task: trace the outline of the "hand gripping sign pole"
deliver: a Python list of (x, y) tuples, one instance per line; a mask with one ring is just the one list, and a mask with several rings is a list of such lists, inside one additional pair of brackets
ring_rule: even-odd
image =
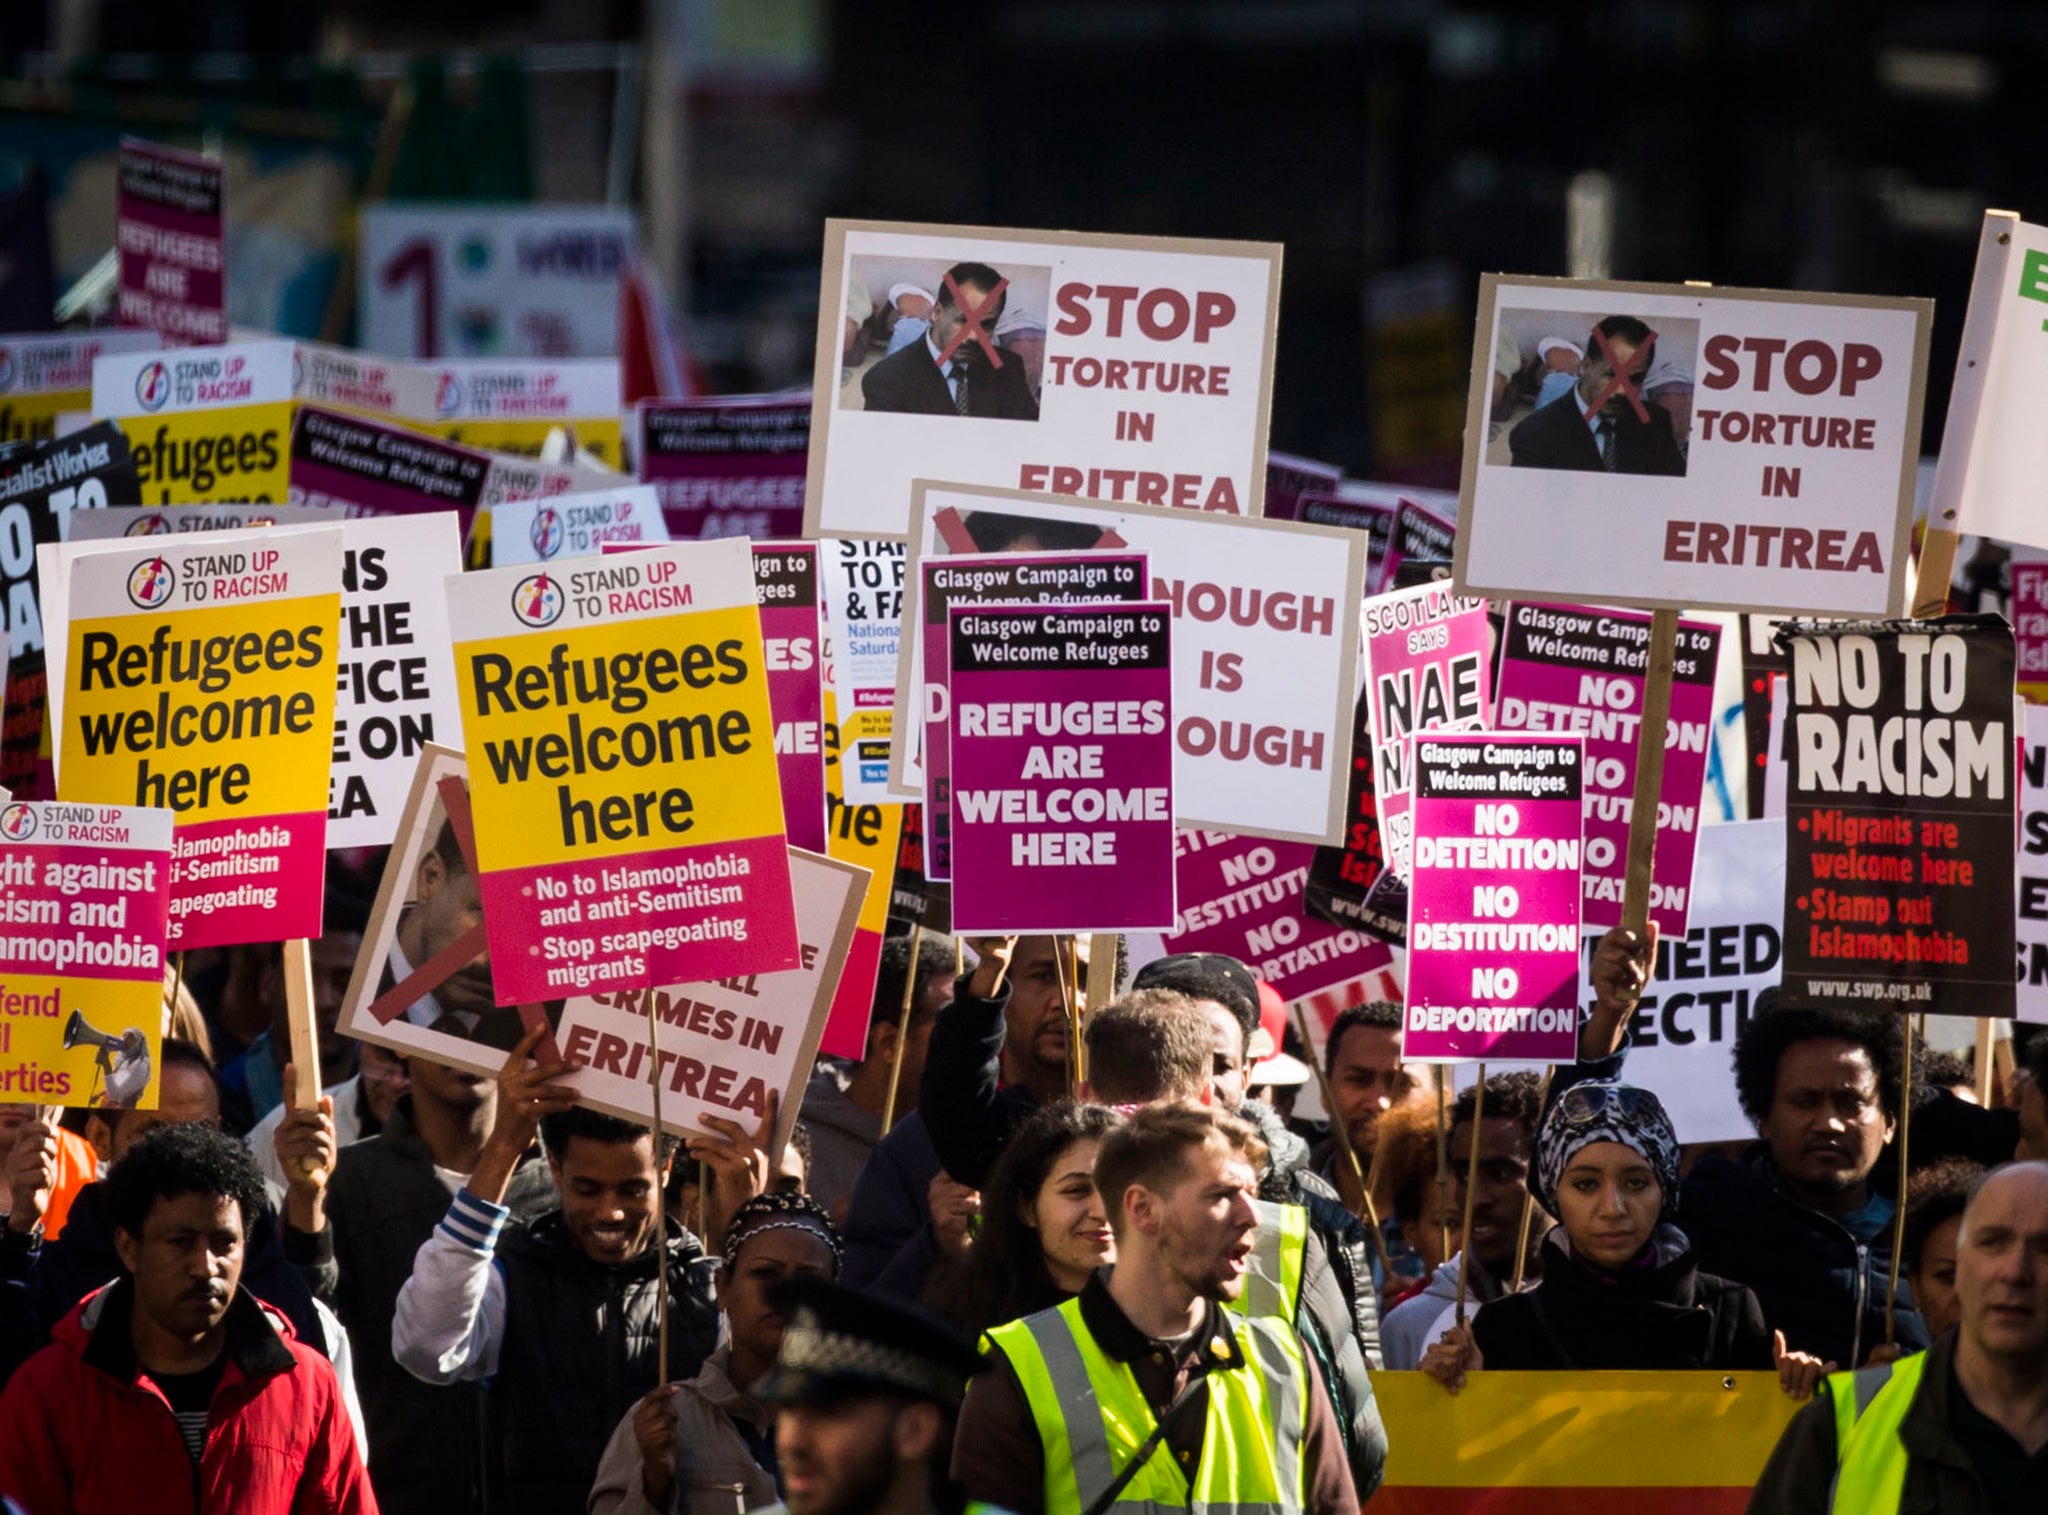
[[(321, 1066), (314, 1008), (310, 942), (304, 938), (291, 938), (283, 944), (285, 986), (290, 1046), (294, 1077), (292, 1088), (286, 1092), (292, 1111), (317, 1110), (321, 1095)], [(301, 1175), (310, 1173), (314, 1165), (311, 1158), (300, 1159)], [(180, 979), (183, 956), (180, 952)]]

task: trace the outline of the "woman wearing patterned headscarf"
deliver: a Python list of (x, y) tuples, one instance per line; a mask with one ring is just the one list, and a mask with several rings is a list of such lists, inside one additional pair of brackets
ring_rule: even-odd
[(1672, 1220), (1678, 1197), (1679, 1145), (1662, 1103), (1648, 1090), (1613, 1081), (1591, 1081), (1571, 1086), (1550, 1108), (1537, 1135), (1536, 1198), (1560, 1222), (1548, 1235), (1541, 1282), (1531, 1290), (1494, 1300), (1428, 1350), (1420, 1366), (1455, 1392), (1470, 1369), (1581, 1370), (1772, 1369), (1774, 1343), (1754, 1294), (1742, 1284), (1697, 1271), (1690, 1241)]
[(840, 1241), (828, 1213), (807, 1195), (772, 1191), (752, 1197), (736, 1209), (724, 1235), (716, 1289), (725, 1327), (720, 1344), (693, 1379), (659, 1386), (622, 1420), (607, 1446), (587, 1505), (593, 1515), (730, 1515), (775, 1503), (780, 1498), (772, 1414), (751, 1392), (775, 1365), (785, 1323), (769, 1302), (770, 1292), (783, 1280), (801, 1277), (836, 1279), (840, 1262)]

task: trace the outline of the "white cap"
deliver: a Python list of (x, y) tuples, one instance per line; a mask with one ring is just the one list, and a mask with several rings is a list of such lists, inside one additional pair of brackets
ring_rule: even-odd
[(1568, 351), (1583, 362), (1584, 350), (1579, 345), (1566, 339), (1553, 336), (1543, 338), (1538, 341), (1536, 350), (1539, 358), (1546, 358), (1554, 350), (1562, 348)]
[(921, 287), (912, 283), (904, 282), (893, 285), (888, 292), (888, 303), (893, 307), (905, 295), (918, 295), (929, 303), (936, 303), (933, 295)]
[(1301, 1061), (1282, 1051), (1256, 1062), (1248, 1073), (1247, 1084), (1248, 1088), (1298, 1086), (1306, 1084), (1312, 1076), (1309, 1067)]
[(1025, 332), (1031, 332), (1043, 336), (1046, 330), (1044, 317), (1027, 309), (1014, 308), (1005, 310), (996, 325), (995, 334), (999, 337)]

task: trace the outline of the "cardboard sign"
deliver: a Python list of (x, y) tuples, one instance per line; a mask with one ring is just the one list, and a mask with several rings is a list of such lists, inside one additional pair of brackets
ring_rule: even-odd
[(840, 718), (843, 793), (849, 802), (883, 802), (890, 798), (889, 778), (907, 555), (901, 542), (839, 540), (821, 543), (820, 567), (827, 597), (827, 615), (833, 624), (834, 675)]
[(482, 360), (406, 366), (397, 377), (395, 414), (418, 429), (482, 450), (538, 457), (555, 428), (572, 431), (577, 445), (614, 469), (623, 467), (620, 364), (614, 357), (576, 361)]
[(636, 411), (636, 460), (640, 478), (656, 487), (673, 536), (682, 539), (743, 535), (757, 539), (795, 538), (803, 534), (803, 492), (811, 417), (810, 399), (768, 395), (641, 402)]
[(1386, 869), (1385, 844), (1380, 830), (1378, 800), (1374, 785), (1374, 765), (1371, 723), (1372, 693), (1369, 683), (1357, 693), (1351, 733), (1351, 758), (1342, 846), (1316, 846), (1303, 903), (1311, 914), (1338, 926), (1358, 928), (1392, 943), (1406, 940), (1406, 899), (1397, 888), (1379, 886)]
[(117, 314), (121, 326), (157, 332), (165, 342), (175, 346), (224, 343), (229, 335), (225, 293), (224, 164), (219, 159), (123, 137), (118, 150), (116, 214)]
[(927, 871), (929, 854), (926, 806), (912, 803), (902, 806), (902, 823), (889, 904), (889, 916), (896, 921), (921, 924), (927, 932), (952, 933), (951, 883), (931, 878)]
[(1379, 939), (1303, 915), (1302, 894), (1313, 849), (1305, 844), (1278, 842), (1206, 830), (1182, 829), (1176, 832), (1176, 889), (1178, 929), (1159, 938), (1133, 937), (1130, 944), (1133, 963), (1170, 953), (1217, 952), (1237, 957), (1290, 1002), (1363, 976), (1394, 962), (1394, 953)]
[(1341, 527), (1363, 533), (1368, 541), (1367, 589), (1382, 583), (1394, 524), (1395, 502), (1373, 486), (1344, 481), (1334, 491), (1305, 493), (1299, 498), (1295, 519), (1313, 524)]
[(1996, 616), (1868, 625), (1788, 623), (1779, 634), (1790, 655), (1784, 976), (1788, 989), (1806, 1001), (1997, 1017), (2013, 1013), (2015, 762), (2013, 644), (2009, 626)]
[(1406, 878), (1412, 824), (1413, 752), (1407, 739), (1420, 734), (1479, 730), (1488, 724), (1492, 708), (1490, 693), (1491, 636), (1484, 602), (1458, 596), (1447, 585), (1430, 584), (1369, 599), (1360, 611), (1370, 698), (1374, 790), (1387, 865), (1398, 876)]
[(1162, 508), (1113, 505), (922, 481), (915, 484), (916, 560), (983, 553), (1058, 550), (1135, 551), (1147, 558), (1153, 598), (1169, 602), (1174, 618), (1175, 800), (1179, 824), (1313, 843), (1340, 839), (1348, 772), (1340, 736), (1348, 730), (1358, 651), (1357, 606), (1364, 577), (1364, 542), (1355, 532)]
[[(1688, 926), (1682, 935), (1660, 935), (1653, 977), (1630, 1022), (1626, 1080), (1659, 1092), (1682, 1143), (1745, 1140), (1755, 1134), (1737, 1099), (1730, 1062), (1735, 1037), (1749, 1021), (1757, 995), (1779, 982), (1784, 914), (1785, 827), (1783, 821), (1748, 821), (1705, 826), (1700, 833)], [(1591, 1004), (1590, 964), (1600, 936), (1589, 931), (1584, 938), (1581, 998)]]
[(920, 712), (892, 749), (892, 782), (898, 792), (912, 792), (912, 779), (921, 779), (931, 826), (922, 866), (927, 877), (941, 882), (950, 878), (951, 789), (948, 611), (955, 604), (1063, 604), (1135, 602), (1150, 594), (1143, 555), (1082, 554), (991, 555), (967, 564), (945, 559), (922, 559), (906, 624), (916, 628), (907, 657), (898, 660), (897, 708)]
[(361, 347), (405, 359), (614, 357), (619, 351), (618, 318), (621, 278), (635, 256), (635, 222), (631, 211), (600, 206), (537, 207), (415, 203), (368, 203), (360, 215), (358, 310)]
[(60, 798), (76, 803), (163, 806), (177, 813), (171, 859), (169, 945), (176, 950), (318, 936), (321, 930), (329, 775), (333, 737), (344, 546), (340, 528), (316, 527), (44, 548), (44, 569), (54, 591), (63, 586), (65, 653), (51, 666)]
[(824, 250), (804, 534), (900, 537), (915, 527), (906, 508), (914, 478), (942, 479), (1134, 504), (1249, 516), (1262, 512), (1281, 254), (1279, 245), (945, 226), (827, 220)]
[(1579, 872), (1583, 853), (1582, 742), (1580, 737), (1432, 732), (1414, 739), (1414, 831), (1403, 1057), (1412, 1061), (1572, 1061), (1578, 1030)]
[[(1931, 301), (1483, 275), (1458, 516), (1456, 580), (1461, 593), (1508, 598), (1675, 608), (1899, 615), (1903, 610)], [(1526, 355), (1555, 340), (1584, 352), (1575, 374), (1528, 394), (1511, 385), (1499, 407), (1491, 402), (1498, 350), (1518, 344)]]
[(2025, 741), (2021, 769), (2019, 857), (2017, 863), (2017, 1017), (2027, 1021), (2048, 1022), (2048, 864), (2041, 861), (2048, 856), (2048, 706), (2028, 705), (2025, 711)]
[(831, 659), (827, 657), (828, 683), (825, 697), (828, 852), (834, 858), (866, 869), (870, 875), (857, 921), (855, 937), (835, 992), (820, 1050), (823, 1054), (857, 1061), (864, 1057), (880, 955), (892, 899), (891, 877), (907, 806), (845, 799), (841, 788), (846, 769), (837, 719), (836, 694), (829, 684)]
[(92, 412), (117, 422), (131, 443), (140, 489), (138, 497), (108, 503), (152, 505), (207, 502), (278, 503), (286, 502), (292, 416), (293, 343), (277, 340), (173, 351), (104, 352), (93, 363)]
[[(799, 1116), (803, 1081), (810, 1075), (843, 961), (851, 947), (868, 875), (858, 868), (793, 848), (790, 858), (799, 945), (796, 968), (652, 990), (659, 1029), (663, 1123), (671, 1131), (697, 1131), (700, 1113), (733, 1120), (751, 1131), (763, 1120), (770, 1095), (780, 1100), (771, 1151), (779, 1151)], [(577, 1092), (579, 1102), (641, 1124), (652, 1122), (646, 994), (640, 992), (615, 992), (570, 998), (562, 1008), (555, 1036), (565, 1059), (578, 1067), (564, 1081)]]
[(1455, 509), (1455, 497), (1445, 496), (1441, 511), (1405, 493), (1397, 505), (1390, 546), (1380, 582), (1373, 588), (1373, 593), (1395, 588), (1399, 575), (1417, 565), (1428, 565), (1448, 570), (1454, 557), (1457, 531), (1456, 521), (1447, 513)]
[(273, 526), (342, 525), (345, 514), (336, 507), (207, 504), (157, 507), (117, 506), (84, 509), (75, 504), (60, 511), (57, 524), (58, 538), (66, 542), (96, 541), (198, 532), (246, 530)]
[(597, 555), (612, 545), (633, 545), (671, 540), (654, 491), (641, 485), (498, 503), (490, 509), (490, 558), (493, 566), (555, 561), (559, 559)]
[(2010, 617), (2015, 633), (2017, 684), (2021, 697), (2038, 702), (2048, 701), (2048, 562), (2013, 562), (2010, 567), (2012, 589)]
[(380, 846), (390, 844), (421, 753), (432, 743), (454, 741), (461, 728), (444, 584), (448, 577), (461, 572), (459, 535), (452, 513), (354, 518), (343, 523), (344, 562), (341, 637), (332, 773), (328, 796), (329, 848)]
[(826, 752), (823, 726), (824, 654), (819, 592), (818, 543), (754, 543), (751, 549), (764, 646), (786, 831), (791, 846), (814, 852), (826, 851)]
[(1174, 921), (1172, 666), (1169, 611), (1161, 601), (1129, 605), (1054, 607), (952, 606), (950, 624), (953, 915), (962, 934), (1048, 934), (1170, 929)]
[(470, 780), (481, 896), (491, 937), (493, 982), (501, 1005), (600, 990), (635, 989), (792, 967), (797, 949), (765, 664), (750, 555), (738, 542), (655, 547), (552, 569), (517, 567), (458, 575), (447, 582)]
[[(1507, 608), (1496, 698), (1496, 725), (1500, 730), (1576, 732), (1585, 738), (1585, 858), (1581, 923), (1602, 929), (1620, 925), (1644, 686), (1650, 647), (1650, 616), (1595, 608), (1517, 602)], [(1720, 632), (1711, 622), (1679, 622), (1657, 818), (1657, 838), (1649, 913), (1665, 935), (1683, 934), (1694, 871), (1694, 848), (1714, 715), (1714, 693)]]
[(1298, 520), (1298, 503), (1305, 494), (1333, 494), (1343, 481), (1343, 470), (1338, 466), (1287, 454), (1269, 452), (1267, 460), (1264, 517), (1268, 519)]
[(301, 341), (295, 347), (294, 397), (303, 403), (385, 417), (396, 417), (401, 403), (401, 392), (412, 365), (371, 353)]
[(172, 818), (167, 809), (17, 802), (0, 805), (0, 973), (6, 976), (5, 1020), (0, 1022), (0, 1097), (19, 1103), (154, 1108), (162, 1031)]
[(60, 519), (77, 505), (99, 506), (136, 497), (139, 487), (126, 436), (111, 422), (100, 422), (63, 438), (13, 446), (0, 453), (0, 593), (4, 593), (4, 625), (7, 649), (4, 725), (0, 725), (0, 786), (22, 798), (39, 792), (39, 765), (44, 746), (47, 689), (45, 610), (37, 564), (38, 547), (58, 541)]
[(1782, 680), (1788, 664), (1774, 637), (1781, 618), (1743, 615), (1740, 619), (1742, 655), (1741, 673), (1745, 742), (1749, 763), (1746, 788), (1748, 818), (1753, 820), (1765, 818), (1765, 775), (1776, 749), (1771, 740), (1773, 716), (1773, 679)]
[(49, 440), (55, 436), (59, 416), (91, 411), (93, 361), (103, 353), (156, 349), (159, 344), (154, 332), (98, 330), (77, 332), (0, 334), (0, 443)]

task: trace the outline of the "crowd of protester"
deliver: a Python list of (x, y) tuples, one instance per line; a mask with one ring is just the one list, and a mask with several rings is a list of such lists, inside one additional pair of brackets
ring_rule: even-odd
[[(1454, 1395), (1487, 1371), (1766, 1370), (1803, 1402), (1752, 1506), (1765, 1512), (1840, 1509), (1838, 1485), (1965, 1511), (2039, 1507), (2048, 1389), (2048, 1038), (2034, 1041), (1985, 1107), (1967, 1068), (1908, 1051), (1897, 1014), (1808, 1008), (1765, 992), (1737, 1036), (1729, 1077), (1758, 1139), (1735, 1150), (1683, 1147), (1657, 1093), (1627, 1080), (1628, 1030), (1654, 945), (1617, 930), (1599, 945), (1575, 1063), (1455, 1090), (1401, 1058), (1399, 1006), (1363, 1003), (1336, 1017), (1319, 1049), (1275, 1036), (1270, 993), (1235, 958), (1186, 954), (1142, 965), (1069, 1043), (1073, 964), (1049, 938), (888, 941), (863, 1059), (812, 1070), (790, 1144), (718, 1119), (663, 1135), (578, 1105), (531, 1032), (491, 1077), (322, 1035), (326, 1097), (294, 1111), (276, 947), (194, 956), (168, 988), (155, 1110), (0, 1108), (0, 1494), (31, 1515), (73, 1510), (539, 1512), (844, 1515), (996, 1505), (1028, 1515), (1076, 1515), (1128, 1502), (1353, 1513), (1374, 1496), (1389, 1456), (1373, 1375), (1419, 1368)], [(1292, 1120), (1255, 1095), (1280, 1061), (1315, 1060), (1330, 1120)], [(360, 938), (338, 924), (315, 955), (329, 1020)], [(1901, 1189), (1897, 1132), (1911, 1106), (1910, 1170)]]

